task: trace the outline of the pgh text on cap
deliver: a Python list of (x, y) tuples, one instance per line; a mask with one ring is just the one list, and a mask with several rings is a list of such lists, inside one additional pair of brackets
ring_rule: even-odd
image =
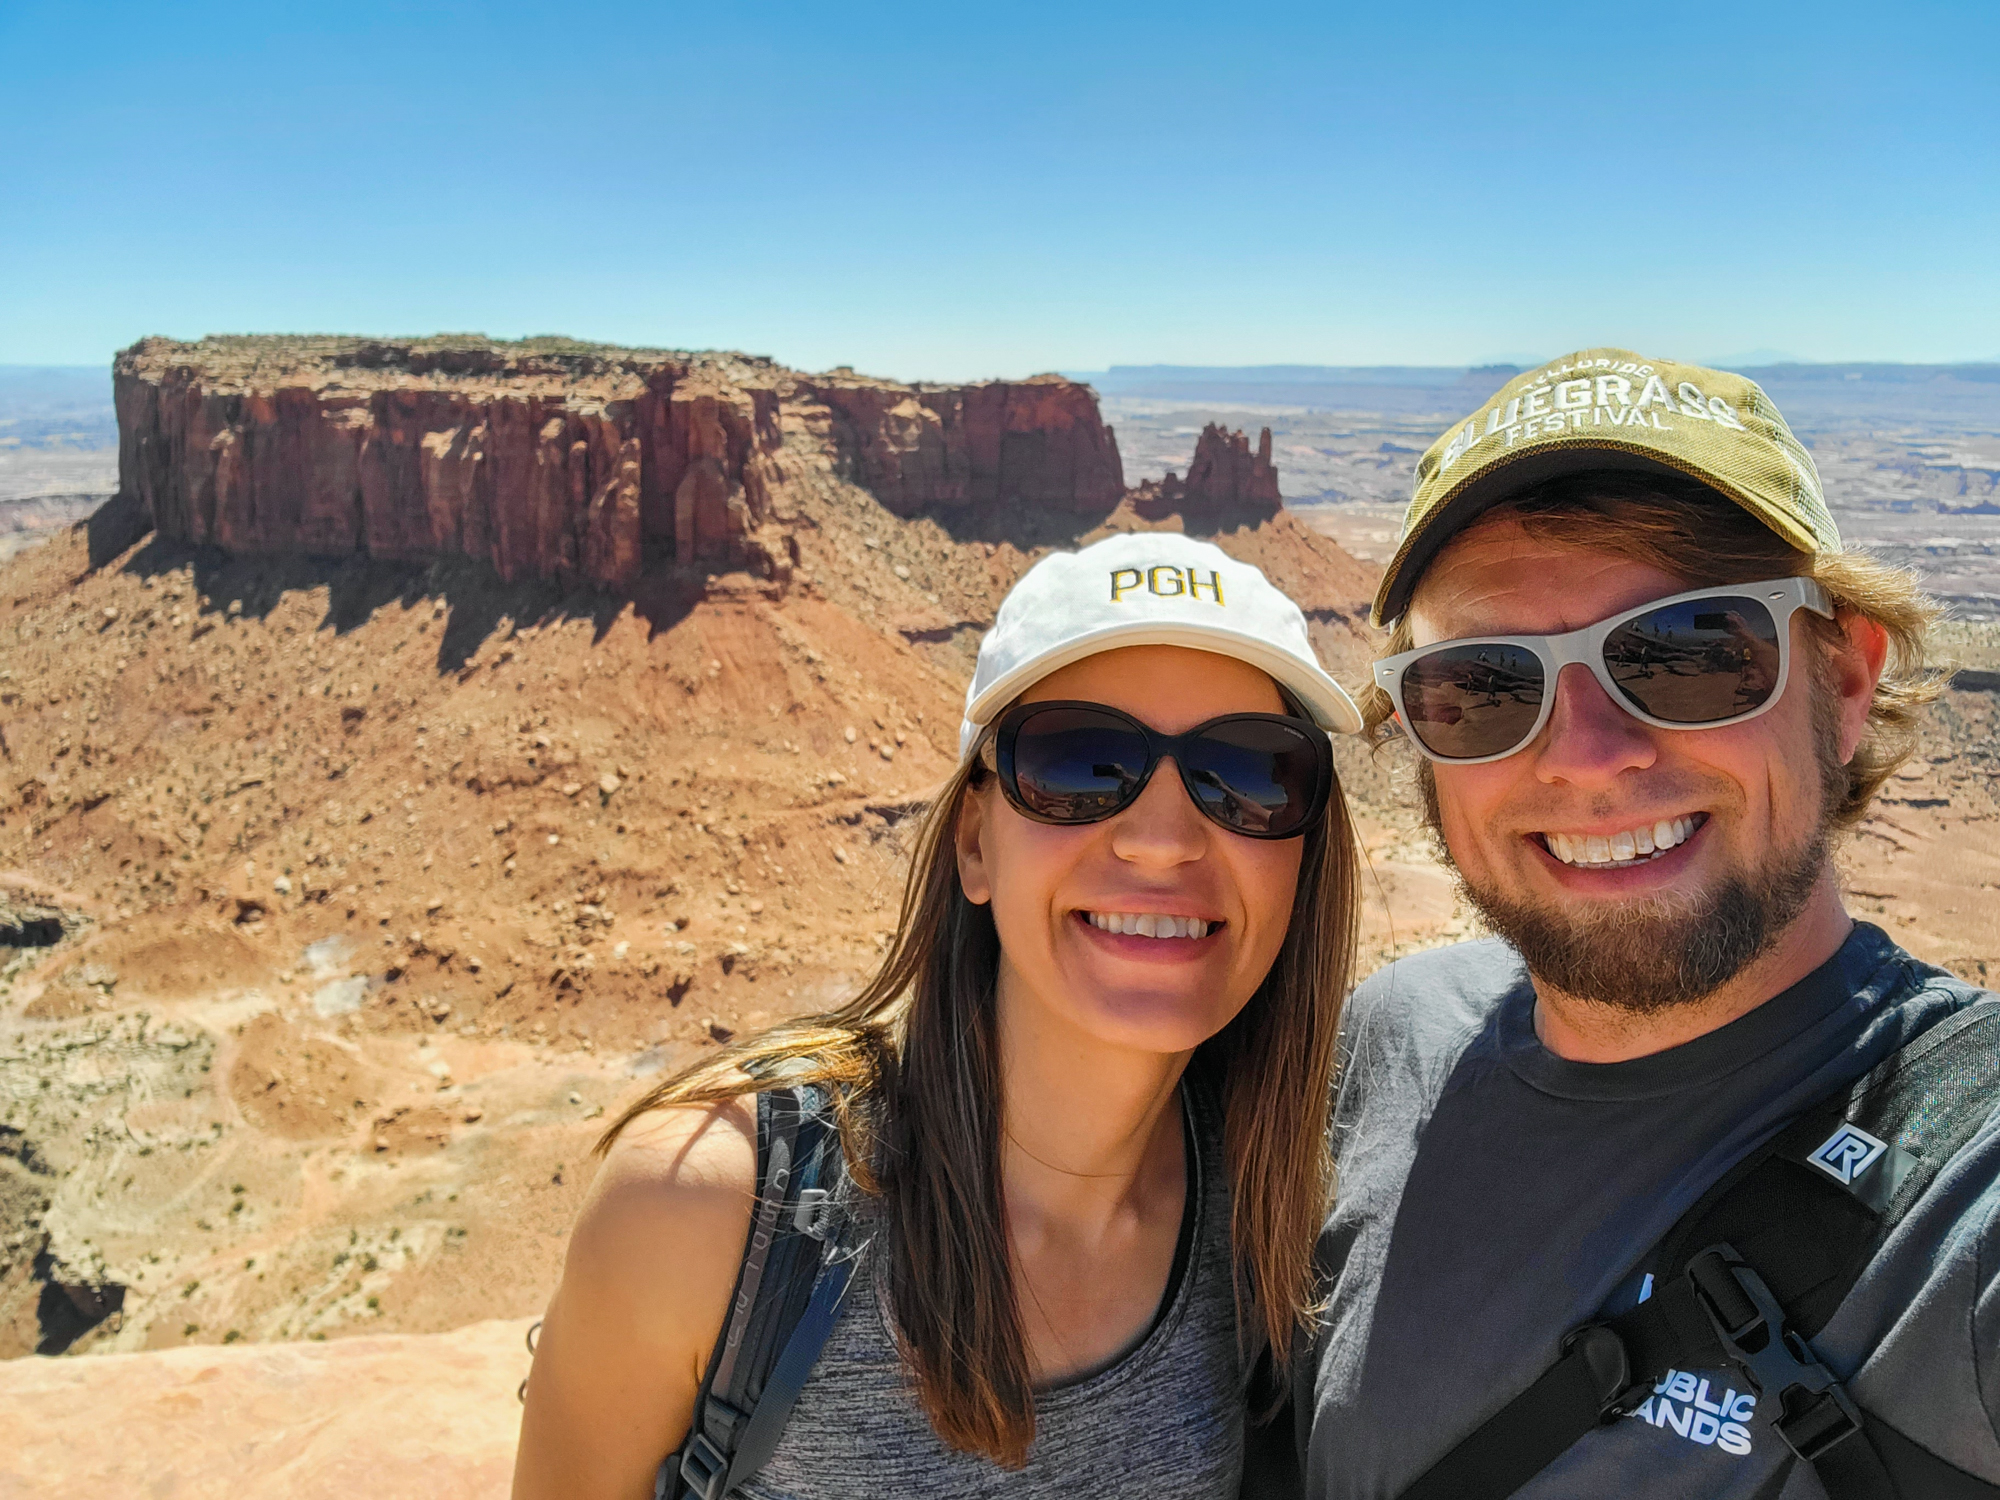
[(1447, 539), (1489, 507), (1542, 480), (1586, 469), (1654, 470), (1692, 477), (1739, 504), (1795, 548), (1808, 553), (1839, 551), (1841, 543), (1812, 459), (1760, 388), (1745, 377), (1672, 361), (1644, 359), (1626, 350), (1601, 348), (1581, 352), (1514, 378), (1474, 415), (1445, 432), (1422, 456), (1396, 553), (1386, 569), (1374, 602), (1373, 623), (1386, 625), (1404, 613), (1421, 573)]
[(1346, 734), (1360, 730), (1361, 718), (1348, 694), (1318, 664), (1301, 610), (1255, 567), (1177, 532), (1153, 532), (1116, 535), (1072, 553), (1053, 552), (1017, 580), (980, 645), (961, 730), (961, 756), (970, 750), (982, 728), (1032, 684), (1063, 666), (1103, 651), (1143, 644), (1180, 646), (1235, 657), (1264, 671), (1298, 698), (1321, 728)]

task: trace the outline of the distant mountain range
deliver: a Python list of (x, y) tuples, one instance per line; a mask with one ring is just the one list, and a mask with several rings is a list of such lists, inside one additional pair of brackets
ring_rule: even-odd
[[(1102, 371), (1064, 371), (1071, 378), (1089, 383), (1113, 406), (1129, 401), (1380, 413), (1390, 416), (1436, 415), (1444, 420), (1473, 408), (1527, 365), (1491, 364), (1461, 367), (1276, 365), (1228, 367), (1168, 365), (1114, 366)], [(1755, 379), (1794, 422), (1806, 426), (1889, 420), (2000, 428), (2000, 360), (1979, 363), (1919, 364), (1884, 362), (1716, 364)]]

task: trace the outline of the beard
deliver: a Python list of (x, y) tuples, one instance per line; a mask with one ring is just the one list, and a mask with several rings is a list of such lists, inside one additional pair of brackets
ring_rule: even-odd
[(1736, 869), (1703, 890), (1659, 893), (1623, 903), (1565, 903), (1516, 897), (1471, 881), (1449, 856), (1432, 766), (1425, 760), (1417, 769), (1426, 822), (1462, 894), (1494, 932), (1517, 950), (1535, 979), (1573, 997), (1641, 1015), (1697, 1004), (1715, 993), (1766, 952), (1802, 913), (1829, 861), (1834, 812), (1846, 785), (1832, 717), (1815, 712), (1815, 747), (1823, 794), (1816, 825), (1792, 847), (1775, 849), (1753, 866)]

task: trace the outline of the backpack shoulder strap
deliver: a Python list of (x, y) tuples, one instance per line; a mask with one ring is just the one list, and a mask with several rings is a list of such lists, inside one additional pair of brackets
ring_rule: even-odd
[(721, 1500), (767, 1461), (833, 1325), (851, 1274), (852, 1257), (840, 1252), (835, 1196), (843, 1174), (839, 1138), (824, 1090), (809, 1084), (758, 1093), (758, 1194), (746, 1247), (724, 1326), (704, 1374), (690, 1431), (680, 1450), (662, 1463), (655, 1485), (655, 1500)]
[(1555, 1365), (1425, 1472), (1401, 1500), (1498, 1500), (1513, 1493), (1590, 1429), (1635, 1409), (1668, 1370), (1733, 1365), (1749, 1379), (1776, 1434), (1816, 1471), (1832, 1500), (2000, 1500), (2000, 1487), (1964, 1474), (1856, 1406), (1805, 1342), (1825, 1325), (1902, 1216), (1992, 1112), (2000, 1078), (2000, 998), (1988, 997), (1937, 1023), (1857, 1083), (1805, 1113), (1720, 1179), (1669, 1231), (1654, 1252), (1652, 1294), (1630, 1312), (1572, 1331)]

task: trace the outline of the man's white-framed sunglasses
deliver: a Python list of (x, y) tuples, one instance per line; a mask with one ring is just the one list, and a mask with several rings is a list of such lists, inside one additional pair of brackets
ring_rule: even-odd
[(1757, 583), (1704, 588), (1649, 602), (1578, 630), (1556, 635), (1476, 637), (1444, 641), (1375, 662), (1374, 680), (1390, 696), (1402, 728), (1426, 757), (1443, 763), (1474, 764), (1503, 759), (1532, 743), (1552, 713), (1555, 683), (1565, 665), (1586, 665), (1613, 701), (1642, 722), (1668, 729), (1710, 728), (1742, 722), (1765, 712), (1784, 693), (1791, 660), (1789, 619), (1802, 607), (1832, 619), (1835, 611), (1823, 589), (1809, 578), (1791, 577)]

